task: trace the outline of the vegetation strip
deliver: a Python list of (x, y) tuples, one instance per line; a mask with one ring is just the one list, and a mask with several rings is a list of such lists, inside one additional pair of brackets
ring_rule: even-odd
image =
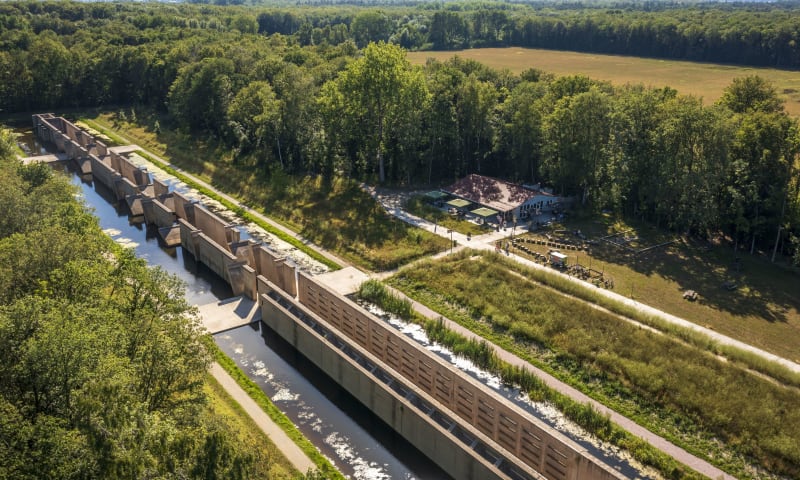
[[(720, 361), (707, 353), (654, 333), (638, 329), (626, 322), (540, 289), (507, 271), (521, 268), (494, 255), (482, 256), (469, 251), (437, 262), (428, 261), (403, 270), (389, 282), (411, 297), (430, 306), (473, 331), (580, 389), (594, 398), (701, 457), (713, 456), (712, 461), (723, 469), (745, 477), (751, 475), (741, 455), (749, 457), (774, 473), (792, 476), (800, 463), (800, 450), (795, 442), (790, 441), (800, 422), (799, 410), (786, 406), (798, 404), (797, 391), (747, 373), (740, 368)], [(727, 443), (724, 449), (715, 438), (720, 438)]]
[(655, 468), (667, 478), (674, 479), (700, 479), (705, 477), (689, 469), (661, 451), (615, 424), (588, 404), (581, 404), (548, 387), (535, 375), (526, 369), (511, 365), (499, 359), (487, 342), (483, 340), (468, 339), (447, 328), (441, 318), (434, 320), (425, 318), (413, 310), (411, 302), (394, 295), (379, 280), (368, 280), (359, 287), (358, 296), (407, 321), (416, 323), (423, 326), (430, 340), (442, 344), (458, 355), (468, 359), (481, 368), (500, 377), (505, 384), (516, 386), (526, 393), (534, 401), (548, 401), (568, 418), (598, 438), (631, 452), (632, 456), (643, 464)]
[(291, 438), (316, 465), (323, 479), (344, 480), (344, 476), (337, 470), (277, 407), (271, 401), (261, 388), (244, 373), (233, 360), (228, 357), (214, 342), (212, 338), (208, 336), (206, 343), (209, 349), (213, 352), (215, 359), (236, 381), (277, 425)]

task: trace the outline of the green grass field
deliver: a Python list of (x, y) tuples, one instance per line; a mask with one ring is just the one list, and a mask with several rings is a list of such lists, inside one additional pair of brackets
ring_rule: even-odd
[[(763, 255), (751, 255), (743, 251), (735, 254), (731, 248), (671, 236), (645, 225), (615, 223), (611, 219), (602, 217), (589, 221), (572, 221), (559, 226), (570, 232), (579, 229), (589, 238), (597, 238), (618, 231), (628, 231), (627, 236), (640, 238), (638, 247), (643, 248), (674, 240), (678, 242), (637, 255), (628, 254), (624, 250), (601, 241), (587, 252), (565, 251), (571, 257), (569, 261), (601, 272), (614, 281), (614, 291), (626, 296), (796, 362), (800, 361), (800, 276), (791, 269), (770, 263)], [(695, 302), (684, 300), (682, 293), (687, 290), (695, 290), (700, 296)], [(528, 245), (531, 250), (544, 254), (549, 248), (543, 245)], [(738, 288), (731, 291), (723, 287), (724, 282), (735, 282)], [(734, 260), (738, 256), (740, 268), (736, 270)], [(544, 238), (541, 234), (531, 238)]]
[(785, 106), (788, 113), (794, 116), (800, 116), (800, 73), (794, 71), (646, 58), (510, 47), (462, 50), (458, 51), (431, 51), (409, 52), (408, 57), (413, 64), (424, 64), (428, 57), (443, 61), (456, 55), (466, 59), (473, 59), (496, 69), (507, 69), (517, 74), (529, 68), (536, 68), (559, 76), (581, 74), (600, 80), (606, 80), (618, 85), (635, 84), (657, 87), (669, 86), (684, 94), (702, 97), (707, 105), (715, 102), (734, 78), (756, 74), (772, 82), (780, 96), (787, 101)]
[(224, 389), (215, 378), (208, 373), (204, 387), (209, 399), (209, 406), (212, 412), (223, 421), (229, 424), (232, 430), (238, 433), (237, 440), (240, 444), (247, 445), (255, 456), (254, 462), (258, 478), (281, 479), (293, 479), (306, 472), (297, 472), (283, 454), (264, 432), (260, 430), (244, 410)]

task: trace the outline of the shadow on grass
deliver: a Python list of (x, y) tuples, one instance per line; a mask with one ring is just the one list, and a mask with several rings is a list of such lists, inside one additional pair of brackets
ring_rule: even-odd
[[(737, 316), (755, 316), (771, 323), (790, 321), (786, 313), (792, 309), (800, 310), (800, 299), (795, 291), (800, 281), (797, 274), (772, 264), (761, 258), (741, 252), (737, 255), (732, 248), (692, 239), (678, 239), (676, 243), (636, 255), (602, 241), (592, 248), (592, 257), (600, 261), (626, 268), (643, 276), (658, 275), (675, 284), (675, 292), (664, 292), (681, 297), (685, 290), (694, 290), (700, 294), (699, 304)], [(648, 226), (634, 226), (634, 235), (642, 239), (639, 246), (655, 245), (673, 238)], [(589, 226), (591, 236), (595, 238), (604, 234), (600, 225), (593, 228)], [(736, 285), (730, 291), (725, 285)], [(583, 228), (587, 228), (586, 223), (580, 223)]]

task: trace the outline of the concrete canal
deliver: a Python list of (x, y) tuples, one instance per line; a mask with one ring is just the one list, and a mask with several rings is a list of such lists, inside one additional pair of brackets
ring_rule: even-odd
[[(218, 334), (214, 337), (220, 347), (257, 383), (274, 402), (342, 473), (354, 479), (446, 479), (450, 477), (351, 396), (261, 322)], [(88, 176), (80, 176), (67, 164), (54, 164), (54, 168), (64, 172), (81, 191), (85, 203), (94, 210), (102, 229), (120, 244), (134, 249), (137, 255), (175, 275), (186, 283), (186, 297), (190, 304), (203, 305), (232, 297), (231, 287), (222, 279), (180, 247), (168, 248), (160, 245), (156, 230), (131, 217), (124, 201), (118, 202), (111, 191)], [(49, 153), (47, 148), (33, 138), (29, 129), (17, 129), (18, 141), (30, 155)]]

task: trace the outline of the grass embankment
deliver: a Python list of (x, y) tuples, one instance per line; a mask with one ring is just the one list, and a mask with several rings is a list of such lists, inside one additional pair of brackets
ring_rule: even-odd
[[(468, 251), (436, 262), (426, 261), (403, 270), (389, 282), (408, 295), (590, 395), (594, 398), (699, 456), (738, 476), (754, 478), (741, 456), (747, 457), (772, 472), (796, 478), (800, 473), (800, 392), (755, 375), (735, 365), (721, 361), (711, 353), (691, 346), (677, 339), (649, 331), (528, 280), (537, 273), (496, 254), (478, 254)], [(579, 285), (558, 287), (587, 290)]]
[(500, 360), (493, 348), (485, 340), (468, 339), (446, 327), (441, 319), (435, 320), (424, 318), (412, 309), (410, 301), (398, 297), (389, 292), (383, 284), (376, 280), (368, 280), (359, 287), (358, 296), (408, 321), (423, 325), (430, 340), (448, 347), (454, 354), (467, 358), (483, 369), (499, 376), (506, 384), (516, 386), (526, 393), (535, 401), (547, 401), (557, 407), (565, 416), (579, 425), (589, 433), (603, 440), (626, 450), (637, 460), (658, 470), (665, 478), (686, 480), (705, 478), (646, 442), (624, 430), (589, 405), (576, 402), (570, 398), (546, 386), (537, 376), (526, 369), (517, 367)]
[(419, 217), (438, 224), (440, 228), (449, 229), (467, 235), (478, 236), (491, 230), (487, 225), (481, 226), (466, 220), (460, 220), (444, 211), (429, 204), (426, 200), (424, 196), (417, 195), (410, 198), (406, 203), (405, 207), (408, 212)]
[[(296, 427), (271, 401), (258, 385), (254, 382), (237, 366), (235, 362), (222, 352), (209, 337), (205, 343), (214, 356), (214, 360), (221, 365), (262, 409), (303, 451), (316, 465), (319, 473), (326, 479), (335, 480), (343, 480), (344, 476), (334, 467)], [(257, 428), (251, 421), (251, 428)]]
[[(248, 222), (254, 223), (269, 233), (294, 246), (316, 260), (334, 270), (342, 268), (337, 264), (303, 243), (303, 242), (255, 216), (215, 192), (199, 184), (189, 177), (166, 164), (144, 150), (140, 150), (136, 152), (147, 160), (206, 196), (213, 199), (232, 211), (240, 218)], [(111, 131), (105, 129), (97, 122), (85, 119), (80, 122), (82, 128), (88, 127), (92, 131), (109, 140), (115, 145), (123, 145), (130, 142)]]
[[(601, 241), (587, 252), (564, 252), (570, 255), (570, 263), (580, 262), (613, 278), (616, 292), (664, 311), (793, 361), (800, 363), (800, 276), (796, 269), (785, 268), (769, 262), (766, 255), (750, 255), (745, 251), (735, 252), (730, 248), (675, 237), (656, 230), (649, 226), (629, 222), (624, 224), (607, 217), (601, 217), (588, 221), (572, 221), (560, 226), (570, 232), (579, 229), (589, 238), (597, 238), (617, 232), (627, 232), (627, 237), (638, 238), (636, 247), (648, 247), (677, 238), (675, 243), (637, 255), (628, 254), (622, 249)], [(694, 290), (700, 295), (696, 302), (684, 301), (683, 292), (687, 290)], [(539, 245), (524, 244), (531, 249), (544, 254), (548, 247)], [(738, 287), (732, 291), (723, 287), (724, 282), (734, 282)]]
[(422, 65), (429, 57), (444, 61), (457, 55), (462, 58), (475, 60), (495, 69), (507, 69), (514, 73), (519, 73), (531, 67), (560, 76), (581, 74), (594, 79), (609, 81), (615, 85), (642, 84), (658, 88), (669, 86), (682, 94), (702, 97), (706, 105), (717, 101), (734, 78), (757, 75), (770, 81), (774, 84), (780, 97), (784, 99), (787, 112), (794, 116), (800, 115), (800, 78), (794, 71), (765, 68), (743, 67), (706, 63), (648, 58), (512, 47), (508, 48), (491, 48), (454, 51), (421, 51), (408, 53), (408, 58), (412, 63)]
[[(269, 216), (314, 243), (357, 265), (373, 271), (391, 270), (419, 258), (444, 250), (448, 244), (447, 240), (421, 229), (412, 227), (391, 216), (354, 181), (339, 178), (326, 183), (321, 177), (294, 177), (279, 171), (267, 172), (261, 168), (236, 163), (227, 158), (225, 152), (217, 152), (214, 146), (164, 129), (157, 135), (151, 129), (131, 124), (124, 124), (125, 136), (221, 190), (242, 200), (244, 204)], [(116, 128), (111, 115), (104, 114), (84, 121), (107, 134)]]
[(247, 446), (254, 456), (255, 477), (277, 480), (285, 480), (298, 478), (303, 472), (297, 472), (280, 450), (255, 424), (243, 409), (224, 389), (214, 377), (207, 374), (204, 389), (209, 399), (209, 408), (214, 415), (231, 425), (231, 431), (236, 432), (238, 444)]

